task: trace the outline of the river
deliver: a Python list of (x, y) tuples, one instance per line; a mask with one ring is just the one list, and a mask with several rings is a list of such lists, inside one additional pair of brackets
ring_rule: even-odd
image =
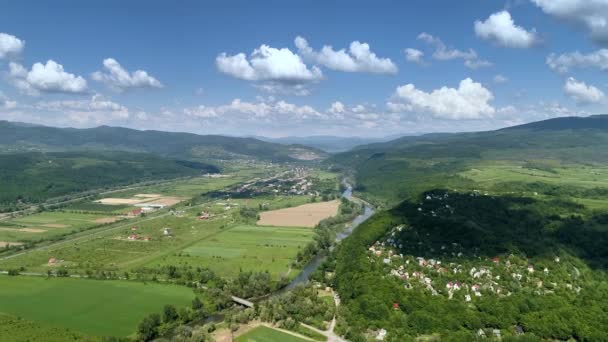
[[(297, 277), (292, 280), (289, 284), (279, 292), (283, 292), (292, 289), (298, 285), (307, 283), (311, 274), (321, 265), (326, 258), (326, 254), (318, 254), (311, 260), (305, 266)], [(364, 202), (364, 212), (354, 218), (350, 225), (344, 230), (338, 233), (336, 237), (336, 242), (339, 242), (350, 236), (357, 227), (368, 219), (374, 214), (374, 210), (368, 204)], [(350, 201), (354, 201), (355, 200), (352, 194), (352, 186), (346, 183), (345, 182), (346, 188), (342, 194), (342, 197)]]

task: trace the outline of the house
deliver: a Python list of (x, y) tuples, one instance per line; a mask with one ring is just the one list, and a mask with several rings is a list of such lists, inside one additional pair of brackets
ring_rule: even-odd
[(466, 296), (465, 294), (465, 301), (467, 302), (471, 302), (471, 297), (468, 293)]
[(493, 329), (492, 331), (493, 335), (497, 338), (501, 338), (501, 331), (498, 329)]
[(148, 236), (146, 236), (142, 239), (147, 242), (148, 242), (152, 240), (152, 238)]
[(500, 259), (499, 257), (494, 257), (493, 259), (492, 257), (492, 262), (496, 264), (499, 263)]
[(477, 332), (477, 336), (482, 337), (486, 337), (486, 335), (483, 329), (480, 328)]
[(171, 236), (172, 234), (171, 228), (166, 227), (164, 228), (163, 229), (163, 235), (166, 236)]
[(127, 213), (127, 216), (134, 217), (140, 216), (142, 214), (143, 210), (142, 208), (137, 208)]
[(127, 240), (131, 241), (135, 241), (139, 239), (139, 236), (136, 234), (132, 234), (128, 236), (127, 239)]
[(138, 229), (138, 227), (134, 226), (132, 228), (131, 226), (131, 231), (137, 231)]
[(528, 273), (534, 273), (534, 267), (532, 265), (528, 265), (527, 269)]
[(393, 303), (393, 309), (398, 310), (400, 306), (399, 303)]
[(210, 218), (210, 216), (209, 212), (205, 211), (206, 212), (202, 212), (198, 219), (201, 220), (205, 220)]
[(48, 261), (48, 264), (55, 264), (57, 263), (57, 259), (55, 257), (51, 257)]

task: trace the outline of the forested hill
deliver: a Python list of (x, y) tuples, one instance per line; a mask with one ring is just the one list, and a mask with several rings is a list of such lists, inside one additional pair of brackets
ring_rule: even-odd
[(145, 181), (199, 175), (203, 173), (214, 173), (220, 171), (214, 166), (198, 162), (174, 160), (149, 154), (122, 152), (97, 152), (65, 152), (45, 153), (33, 152), (10, 154), (0, 154), (0, 210), (5, 211), (15, 207), (19, 203), (35, 203), (42, 202), (47, 199), (72, 193)]
[(300, 145), (284, 145), (262, 141), (251, 138), (241, 138), (216, 135), (199, 135), (187, 133), (180, 133), (156, 131), (143, 131), (125, 128), (104, 126), (87, 129), (61, 128), (13, 123), (5, 121), (0, 121), (0, 152), (47, 151), (102, 150), (119, 150), (135, 152), (148, 152), (183, 159), (256, 159), (281, 162), (304, 160), (313, 160), (325, 158), (326, 154), (320, 150)]
[(351, 169), (357, 174), (357, 190), (372, 199), (392, 205), (410, 196), (435, 187), (444, 187), (461, 189), (475, 186), (471, 180), (471, 170), (484, 170), (490, 164), (506, 163), (515, 168), (533, 168), (555, 172), (557, 166), (604, 164), (608, 163), (608, 116), (593, 116), (584, 118), (560, 118), (489, 132), (451, 134), (433, 134), (416, 137), (406, 137), (388, 142), (360, 147), (352, 151), (333, 156), (325, 162), (333, 167)]

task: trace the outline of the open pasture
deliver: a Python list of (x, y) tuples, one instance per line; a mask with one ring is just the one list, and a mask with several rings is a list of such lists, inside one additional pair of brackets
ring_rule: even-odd
[(260, 326), (255, 328), (236, 338), (234, 342), (302, 342), (307, 340), (301, 338), (281, 331), (264, 326)]
[(37, 241), (43, 239), (83, 229), (85, 229), (115, 220), (117, 218), (99, 214), (91, 214), (67, 212), (58, 212), (44, 212), (8, 220), (0, 222), (0, 240), (4, 241), (19, 242)]
[(336, 200), (332, 201), (306, 204), (295, 207), (263, 212), (260, 213), (260, 218), (257, 223), (259, 225), (275, 226), (298, 227), (315, 227), (318, 223), (324, 219), (337, 215), (340, 204), (340, 201)]
[(153, 312), (160, 312), (165, 304), (173, 304), (179, 307), (188, 305), (195, 295), (190, 288), (176, 286), (120, 281), (101, 281), (78, 279), (31, 277), (18, 277), (0, 276), (0, 312), (20, 317), (49, 326), (65, 328), (91, 335), (102, 336), (112, 335), (117, 336), (126, 336), (135, 332), (137, 325), (143, 317)]
[[(240, 269), (244, 271), (268, 271), (275, 277), (289, 272), (290, 264), (295, 258), (298, 251), (311, 241), (313, 237), (313, 231), (303, 228), (254, 226), (255, 225), (239, 225), (232, 228), (223, 230), (219, 234), (213, 235), (185, 248), (175, 255), (168, 255), (152, 262), (152, 264), (167, 264), (176, 265), (180, 264), (199, 265), (209, 267), (220, 275), (230, 277), (237, 275)], [(294, 276), (298, 273), (294, 271), (287, 276)]]
[(528, 183), (539, 182), (561, 186), (565, 185), (585, 188), (600, 187), (608, 188), (608, 168), (582, 165), (560, 165), (552, 166), (546, 165), (538, 166), (538, 168), (515, 162), (487, 162), (477, 165), (471, 169), (460, 174), (460, 175), (473, 180), (483, 186), (491, 186), (497, 183), (512, 182), (519, 182)]

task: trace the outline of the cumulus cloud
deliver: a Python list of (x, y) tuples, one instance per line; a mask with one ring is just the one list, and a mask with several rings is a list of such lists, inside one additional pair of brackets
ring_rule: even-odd
[(308, 95), (310, 92), (308, 88), (308, 84), (321, 80), (323, 76), (322, 72), (318, 67), (314, 66), (310, 68), (304, 63), (301, 57), (290, 50), (286, 48), (277, 49), (266, 45), (261, 45), (259, 48), (254, 50), (249, 57), (243, 53), (239, 53), (235, 55), (227, 55), (225, 52), (217, 56), (216, 63), (218, 70), (233, 77), (245, 80), (257, 82), (256, 86), (261, 89), (270, 93), (277, 94)]
[(271, 98), (269, 99), (261, 99), (256, 102), (243, 101), (240, 99), (234, 99), (230, 104), (215, 106), (207, 106), (201, 105), (196, 107), (184, 109), (184, 113), (189, 116), (208, 119), (220, 117), (230, 119), (238, 118), (249, 120), (268, 120), (277, 117), (289, 118), (299, 120), (315, 117), (319, 117), (323, 115), (310, 106), (306, 105), (300, 106), (284, 101), (275, 101)]
[(244, 53), (239, 53), (235, 55), (228, 55), (222, 52), (216, 59), (216, 66), (220, 71), (236, 78), (253, 81), (274, 81), (288, 83), (301, 83), (320, 80), (323, 76), (321, 70), (315, 67), (309, 68), (304, 63), (300, 57), (287, 48), (278, 49), (262, 44), (259, 48), (254, 50), (248, 58)]
[(547, 14), (562, 20), (573, 23), (578, 26), (583, 28), (588, 31), (592, 39), (596, 42), (603, 45), (608, 45), (608, 1), (604, 0), (531, 0)]
[(416, 88), (413, 84), (408, 84), (397, 88), (393, 97), (394, 101), (387, 103), (388, 108), (394, 111), (417, 111), (429, 113), (437, 118), (448, 119), (478, 119), (486, 117), (492, 117), (496, 111), (490, 103), (494, 98), (492, 92), (479, 83), (475, 82), (472, 79), (468, 78), (461, 81), (458, 88), (443, 87), (429, 92), (425, 92)]
[[(87, 99), (75, 100), (41, 101), (34, 104), (32, 108), (45, 113), (57, 113), (61, 115), (60, 120), (71, 126), (86, 126), (106, 124), (116, 124), (117, 122), (128, 123), (133, 113), (125, 106), (115, 102), (99, 94), (96, 94)], [(141, 111), (137, 111), (135, 117), (141, 117), (146, 116)]]
[(499, 74), (498, 74), (494, 76), (493, 81), (496, 84), (503, 84), (508, 82), (509, 80), (506, 76)]
[(514, 21), (508, 11), (501, 11), (491, 15), (484, 21), (476, 21), (474, 25), (475, 32), (477, 36), (485, 40), (491, 41), (503, 47), (516, 48), (530, 48), (538, 42), (538, 38), (535, 29), (528, 31), (522, 27), (515, 25)]
[(305, 38), (298, 36), (294, 41), (299, 53), (307, 60), (333, 70), (348, 72), (386, 73), (391, 74), (398, 72), (397, 66), (388, 58), (381, 58), (371, 51), (369, 44), (357, 41), (353, 41), (350, 45), (348, 51), (345, 49), (335, 50), (332, 46), (326, 45), (322, 47), (320, 51), (316, 51), (310, 46)]
[(586, 84), (571, 77), (567, 79), (567, 80), (564, 86), (565, 93), (573, 99), (579, 104), (585, 104), (598, 103), (603, 101), (605, 97), (604, 93), (599, 89), (591, 85)]
[(417, 49), (411, 48), (407, 48), (404, 50), (406, 61), (411, 62), (419, 64), (424, 64), (424, 53), (421, 51)]
[(583, 54), (577, 51), (575, 52), (558, 55), (554, 54), (550, 54), (547, 58), (546, 63), (552, 70), (562, 73), (568, 72), (572, 68), (596, 68), (604, 71), (608, 71), (608, 49), (601, 49), (588, 54)]
[(463, 59), (466, 67), (473, 69), (484, 67), (492, 66), (491, 62), (479, 58), (475, 50), (471, 49), (466, 51), (450, 48), (448, 48), (442, 40), (427, 33), (425, 32), (419, 34), (418, 39), (429, 44), (435, 48), (432, 56), (435, 60), (444, 61), (458, 59)]
[(20, 54), (23, 49), (25, 45), (25, 41), (22, 40), (12, 35), (5, 33), (0, 32), (0, 59), (12, 57)]
[(106, 72), (98, 71), (94, 72), (91, 76), (93, 80), (105, 83), (107, 86), (116, 91), (123, 91), (132, 88), (159, 88), (163, 87), (162, 83), (143, 70), (137, 70), (131, 73), (125, 69), (113, 58), (107, 58), (102, 61)]
[(346, 109), (345, 105), (341, 102), (339, 101), (335, 101), (337, 102), (333, 102), (328, 110), (329, 113), (336, 114), (343, 114), (346, 110)]
[(78, 93), (84, 93), (87, 89), (87, 81), (82, 77), (66, 72), (61, 64), (59, 64), (52, 60), (48, 60), (46, 64), (36, 63), (33, 65), (31, 70), (28, 70), (18, 63), (11, 62), (9, 65), (9, 76), (13, 84), (24, 93), (30, 95), (37, 95), (41, 92)]

